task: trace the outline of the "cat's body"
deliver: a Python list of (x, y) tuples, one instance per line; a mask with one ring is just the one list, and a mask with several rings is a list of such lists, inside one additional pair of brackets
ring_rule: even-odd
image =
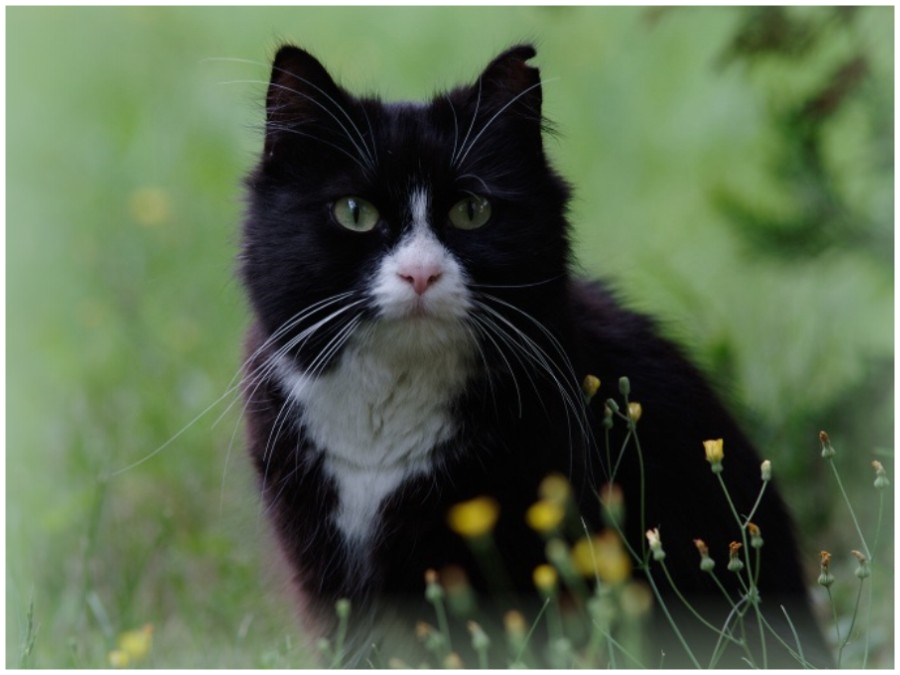
[[(720, 622), (727, 611), (704, 572), (692, 540), (702, 537), (725, 566), (727, 546), (741, 535), (703, 452), (703, 440), (724, 438), (730, 491), (740, 514), (749, 512), (759, 491), (760, 459), (696, 370), (648, 319), (623, 309), (603, 287), (572, 278), (565, 212), (569, 189), (547, 164), (543, 149), (539, 72), (526, 64), (534, 50), (521, 46), (496, 58), (473, 87), (458, 89), (427, 104), (383, 104), (373, 99), (355, 99), (335, 85), (319, 63), (300, 49), (283, 48), (276, 59), (268, 95), (266, 145), (261, 163), (249, 179), (250, 205), (244, 232), (242, 272), (256, 316), (248, 341), (245, 391), (250, 450), (259, 471), (266, 506), (302, 599), (306, 617), (327, 625), (337, 598), (350, 598), (356, 614), (375, 619), (388, 606), (422, 603), (425, 570), (460, 565), (478, 590), (517, 595), (533, 595), (532, 569), (545, 561), (543, 540), (523, 520), (543, 478), (554, 472), (567, 476), (588, 529), (602, 529), (597, 491), (613, 477), (626, 494), (625, 537), (642, 551), (645, 528), (659, 527), (667, 552), (666, 562), (682, 590)], [(753, 518), (766, 537), (760, 581), (768, 618), (786, 635), (777, 606), (784, 601), (797, 625), (816, 639), (788, 515), (775, 490), (769, 490)], [(505, 588), (490, 588), (465, 541), (447, 527), (450, 506), (483, 495), (496, 499), (501, 512), (492, 536), (502, 559)], [(620, 419), (612, 428), (608, 455), (602, 425), (604, 400), (619, 399), (618, 380), (629, 377), (632, 398), (643, 406), (639, 430), (643, 471), (634, 449), (619, 457), (627, 425)], [(603, 383), (591, 406), (585, 405), (579, 384), (590, 373)]]

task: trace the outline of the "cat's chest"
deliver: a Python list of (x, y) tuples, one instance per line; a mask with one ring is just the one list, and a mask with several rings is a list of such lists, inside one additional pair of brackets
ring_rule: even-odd
[(471, 370), (471, 346), (462, 334), (441, 349), (428, 352), (398, 349), (403, 344), (387, 335), (350, 344), (334, 367), (323, 375), (312, 377), (285, 364), (281, 369), (281, 378), (298, 418), (296, 422), (316, 450), (323, 453), (325, 470), (334, 480), (338, 493), (338, 507), (332, 518), (350, 545), (369, 542), (377, 528), (380, 505), (408, 478), (431, 470), (434, 448), (452, 438), (458, 427), (452, 404), (464, 387)]

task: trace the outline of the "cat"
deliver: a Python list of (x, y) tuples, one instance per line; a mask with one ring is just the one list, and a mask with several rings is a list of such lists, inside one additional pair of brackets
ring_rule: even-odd
[[(248, 205), (242, 234), (240, 273), (254, 315), (247, 339), (243, 388), (249, 452), (258, 473), (263, 504), (292, 577), (306, 628), (321, 636), (333, 628), (335, 601), (350, 599), (358, 647), (369, 645), (377, 619), (393, 608), (421, 605), (427, 571), (456, 566), (486, 598), (535, 598), (532, 570), (546, 561), (544, 540), (523, 519), (548, 474), (567, 476), (584, 527), (596, 532), (606, 526), (596, 494), (613, 479), (625, 499), (624, 537), (635, 552), (647, 551), (647, 530), (660, 532), (669, 569), (681, 592), (720, 626), (731, 609), (700, 565), (694, 541), (701, 538), (720, 561), (719, 575), (737, 600), (736, 575), (722, 570), (730, 542), (742, 536), (704, 452), (703, 441), (723, 438), (727, 483), (738, 514), (748, 515), (760, 490), (760, 457), (700, 373), (650, 318), (626, 309), (604, 284), (575, 277), (567, 211), (571, 189), (547, 161), (540, 71), (528, 63), (537, 52), (528, 44), (511, 48), (493, 59), (473, 84), (454, 89), (423, 103), (388, 103), (347, 93), (309, 52), (288, 45), (276, 52), (267, 93), (263, 156), (246, 180)], [(763, 614), (790, 649), (769, 638), (768, 663), (793, 664), (796, 644), (779, 608), (783, 604), (810, 660), (828, 663), (808, 600), (791, 520), (779, 493), (770, 486), (752, 517), (765, 539), (759, 578)], [(447, 525), (451, 507), (484, 495), (500, 507), (491, 535), (504, 574), (499, 585), (486, 577), (468, 542)], [(640, 404), (639, 449), (627, 447), (628, 415), (611, 413), (610, 398), (626, 409), (620, 388)], [(651, 561), (650, 569), (671, 612), (683, 608)], [(681, 648), (661, 621), (660, 638), (674, 666)], [(687, 611), (676, 616), (683, 633), (705, 631)], [(599, 388), (588, 401), (581, 385), (587, 375), (599, 378)]]

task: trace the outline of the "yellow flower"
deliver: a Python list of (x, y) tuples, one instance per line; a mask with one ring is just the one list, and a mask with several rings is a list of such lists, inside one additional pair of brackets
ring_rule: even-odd
[(108, 661), (111, 667), (116, 668), (127, 668), (129, 664), (129, 658), (127, 653), (121, 650), (113, 650), (108, 655)]
[(719, 473), (722, 471), (723, 449), (723, 439), (716, 439), (703, 441), (707, 461), (711, 464), (712, 470), (715, 473)]
[(489, 497), (482, 496), (455, 505), (448, 511), (448, 524), (453, 531), (466, 538), (477, 538), (486, 535), (493, 529), (499, 515), (499, 505), (495, 500)]
[(603, 532), (590, 538), (586, 537), (581, 538), (574, 546), (572, 550), (572, 559), (575, 569), (583, 576), (587, 578), (597, 577), (602, 581), (609, 584), (618, 584), (628, 579), (631, 573), (631, 563), (619, 537), (613, 530), (604, 530)]
[(584, 393), (588, 401), (597, 393), (601, 385), (600, 379), (593, 375), (589, 374), (583, 379), (582, 388)]
[(556, 569), (552, 566), (548, 564), (541, 564), (534, 569), (533, 574), (533, 582), (536, 588), (542, 592), (549, 595), (553, 593), (556, 587), (558, 579), (558, 575)]
[(128, 201), (128, 207), (131, 217), (140, 224), (146, 226), (154, 226), (163, 224), (171, 219), (172, 213), (171, 199), (166, 191), (158, 187), (141, 187), (130, 194)]
[(568, 480), (562, 474), (556, 473), (551, 473), (542, 480), (538, 488), (538, 493), (542, 499), (553, 501), (560, 505), (566, 504), (570, 497), (571, 493), (571, 486)]
[(636, 402), (628, 402), (628, 415), (631, 420), (636, 423), (640, 420), (642, 413), (642, 408), (640, 403)]
[(118, 640), (118, 649), (109, 654), (109, 662), (116, 667), (126, 667), (146, 657), (152, 645), (153, 625), (147, 624), (140, 629), (126, 632), (121, 635)]
[(553, 532), (559, 525), (563, 519), (565, 512), (563, 506), (556, 502), (548, 499), (542, 499), (531, 506), (526, 513), (526, 521), (530, 528), (541, 534)]
[(711, 463), (722, 461), (724, 456), (723, 449), (723, 439), (710, 440), (703, 441), (707, 461)]

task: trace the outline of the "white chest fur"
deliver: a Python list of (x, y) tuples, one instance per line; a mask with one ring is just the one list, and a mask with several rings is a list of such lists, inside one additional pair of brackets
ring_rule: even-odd
[(378, 321), (352, 340), (336, 365), (327, 374), (313, 378), (284, 363), (280, 375), (292, 400), (299, 405), (303, 430), (325, 457), (325, 468), (337, 483), (340, 503), (334, 519), (348, 542), (364, 543), (374, 530), (380, 505), (407, 477), (429, 470), (433, 448), (451, 437), (456, 429), (449, 405), (463, 387), (470, 371), (473, 349), (467, 330), (459, 323), (423, 318), (414, 320)]

